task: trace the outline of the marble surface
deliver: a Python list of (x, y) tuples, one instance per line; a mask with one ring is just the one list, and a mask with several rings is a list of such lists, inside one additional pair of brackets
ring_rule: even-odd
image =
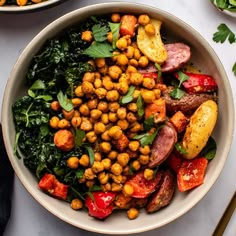
[[(236, 160), (234, 155), (236, 152), (236, 140), (234, 136), (232, 147), (228, 159), (222, 172), (218, 179), (212, 188), (202, 200), (194, 208), (178, 219), (173, 222), (158, 229), (143, 233), (137, 234), (141, 236), (168, 235), (182, 236), (184, 235), (199, 236), (197, 235), (207, 236), (212, 235), (215, 228), (228, 203), (236, 188), (236, 170), (235, 172)], [(12, 15), (0, 14), (0, 103), (1, 105), (5, 85), (10, 72), (17, 58), (22, 50), (37, 33), (45, 26), (58, 17), (72, 10), (85, 6), (104, 1), (86, 0), (70, 0), (58, 6), (39, 12), (16, 15)], [(232, 71), (232, 67), (236, 60), (236, 44), (230, 44), (227, 42), (223, 44), (217, 44), (212, 39), (213, 34), (220, 23), (225, 23), (236, 33), (236, 19), (221, 13), (211, 6), (210, 1), (202, 0), (193, 0), (189, 1), (183, 0), (160, 0), (158, 1), (146, 0), (145, 3), (150, 6), (157, 7), (173, 14), (190, 24), (207, 39), (218, 55), (224, 66), (234, 92), (236, 89), (236, 77)], [(12, 212), (4, 236), (13, 236), (17, 235), (22, 236), (60, 236), (64, 235), (71, 236), (93, 236), (98, 234), (84, 231), (74, 227), (60, 220), (47, 211), (32, 198), (17, 178), (15, 178), (12, 205)], [(231, 236), (236, 235), (236, 228), (234, 224), (234, 228), (225, 232), (225, 236)], [(143, 0), (129, 1), (132, 2), (143, 3)], [(236, 98), (232, 102), (236, 103)]]

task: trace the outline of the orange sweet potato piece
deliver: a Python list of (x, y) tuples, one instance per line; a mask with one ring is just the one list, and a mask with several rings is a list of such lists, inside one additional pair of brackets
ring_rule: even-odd
[(122, 15), (121, 21), (120, 32), (121, 36), (130, 35), (132, 38), (135, 34), (135, 30), (137, 26), (137, 17), (136, 17), (133, 15), (124, 15), (123, 17)]
[(181, 111), (177, 111), (170, 119), (169, 121), (173, 124), (176, 129), (178, 133), (181, 133), (186, 127), (188, 123), (188, 119), (187, 118)]
[(54, 142), (56, 146), (60, 149), (64, 151), (69, 151), (73, 148), (75, 144), (74, 143), (74, 137), (71, 131), (64, 129), (57, 131), (54, 135)]
[(129, 144), (129, 140), (125, 134), (122, 134), (121, 138), (117, 140), (113, 140), (112, 142), (115, 147), (121, 152), (125, 150), (125, 149), (128, 145)]

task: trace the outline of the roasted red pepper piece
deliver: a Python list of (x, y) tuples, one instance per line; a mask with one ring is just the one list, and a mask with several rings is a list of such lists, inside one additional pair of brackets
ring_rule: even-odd
[(87, 195), (85, 201), (85, 205), (88, 209), (89, 211), (89, 215), (99, 219), (104, 219), (111, 214), (114, 209), (113, 201), (114, 201), (116, 194), (113, 192), (109, 192), (95, 191), (97, 192), (92, 192), (92, 197), (89, 195)]
[(179, 191), (182, 192), (189, 190), (202, 184), (204, 181), (205, 172), (208, 164), (208, 160), (206, 158), (202, 157), (198, 157), (191, 160), (187, 160), (183, 161), (177, 175), (177, 182)]
[(137, 18), (133, 15), (123, 15), (121, 18), (120, 34), (121, 36), (130, 35), (132, 38), (135, 34), (135, 30), (137, 25)]
[(146, 73), (142, 73), (144, 79), (145, 78), (152, 78), (156, 80), (158, 79), (158, 73), (152, 72), (144, 72)]
[(58, 181), (54, 175), (46, 173), (40, 180), (38, 184), (39, 188), (42, 190), (47, 192), (51, 195), (57, 198), (61, 199), (66, 200), (68, 191), (68, 186)]
[[(182, 83), (182, 84), (189, 94), (190, 93), (195, 93), (208, 92), (212, 92), (217, 90), (217, 85), (213, 77), (209, 75), (203, 74), (199, 74), (184, 72), (188, 77), (188, 78), (189, 79)], [(175, 73), (175, 75), (178, 79), (179, 77), (178, 73)]]
[(174, 151), (169, 155), (169, 156), (167, 160), (166, 161), (167, 165), (173, 170), (174, 170), (177, 174), (179, 170), (183, 161), (183, 159), (180, 154)]

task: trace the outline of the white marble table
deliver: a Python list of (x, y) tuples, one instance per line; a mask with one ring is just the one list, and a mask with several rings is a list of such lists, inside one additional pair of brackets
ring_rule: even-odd
[[(234, 138), (233, 143), (229, 157), (221, 174), (212, 188), (199, 204), (187, 213), (173, 222), (161, 228), (144, 233), (137, 234), (141, 236), (168, 235), (182, 236), (186, 235), (197, 236), (208, 236), (212, 234), (223, 212), (236, 188), (236, 161), (235, 157), (236, 149), (236, 139)], [(34, 36), (46, 25), (58, 17), (72, 10), (88, 5), (100, 2), (95, 0), (70, 0), (59, 6), (39, 12), (19, 15), (0, 15), (0, 104), (2, 101), (3, 93), (6, 82), (12, 67), (21, 51)], [(197, 30), (207, 39), (218, 55), (222, 62), (228, 75), (233, 91), (236, 91), (236, 78), (232, 72), (232, 67), (236, 60), (236, 43), (232, 45), (228, 43), (221, 44), (217, 44), (212, 40), (212, 36), (220, 23), (225, 23), (236, 33), (236, 19), (226, 16), (215, 10), (207, 0), (160, 0), (156, 1), (152, 0), (146, 0), (145, 3), (154, 7), (158, 7), (175, 15), (187, 22)], [(97, 234), (84, 231), (76, 228), (60, 220), (47, 211), (32, 198), (19, 181), (15, 176), (11, 217), (5, 232), (4, 236), (65, 236), (97, 235)], [(231, 236), (236, 235), (236, 227), (232, 231), (228, 231), (227, 236)], [(143, 0), (130, 1), (144, 4)], [(234, 102), (236, 101), (236, 96)]]

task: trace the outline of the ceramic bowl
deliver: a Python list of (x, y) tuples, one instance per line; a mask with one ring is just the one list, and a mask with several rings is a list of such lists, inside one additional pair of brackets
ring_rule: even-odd
[(214, 7), (218, 9), (216, 10), (218, 10), (224, 14), (228, 15), (232, 17), (236, 17), (236, 9), (235, 7), (231, 9), (226, 9), (219, 7), (216, 0), (210, 0)]
[[(226, 161), (230, 149), (234, 127), (234, 110), (232, 93), (228, 79), (224, 69), (217, 55), (206, 40), (194, 29), (186, 23), (172, 15), (159, 9), (144, 5), (124, 2), (111, 2), (92, 5), (73, 11), (61, 17), (50, 24), (39, 33), (27, 46), (23, 51), (13, 68), (6, 86), (4, 95), (2, 113), (2, 119), (4, 140), (9, 158), (17, 176), (28, 191), (36, 200), (40, 204), (50, 212), (62, 220), (79, 228), (99, 233), (112, 234), (121, 234), (125, 235), (147, 231), (163, 226), (173, 221), (187, 212), (203, 198), (211, 188), (219, 176)], [(85, 212), (72, 210), (67, 203), (53, 198), (42, 192), (37, 186), (37, 180), (18, 158), (14, 154), (13, 150), (15, 139), (15, 132), (11, 108), (16, 99), (26, 93), (26, 89), (24, 83), (24, 79), (29, 65), (32, 58), (40, 49), (47, 40), (55, 36), (65, 29), (84, 20), (90, 16), (102, 14), (115, 13), (113, 12), (131, 13), (135, 14), (148, 13), (152, 18), (157, 18), (163, 21), (163, 27), (168, 37), (176, 41), (181, 41), (191, 46), (192, 56), (191, 60), (204, 72), (212, 75), (219, 86), (219, 114), (217, 124), (214, 130), (213, 136), (217, 143), (217, 150), (216, 157), (209, 164), (206, 174), (204, 184), (186, 193), (181, 193), (177, 191), (171, 204), (167, 207), (153, 214), (146, 214), (145, 211), (141, 211), (139, 217), (134, 220), (128, 220), (125, 212), (116, 212), (104, 221), (100, 221), (91, 217)]]
[(22, 6), (12, 5), (6, 5), (0, 6), (0, 12), (5, 13), (22, 13), (38, 11), (44, 9), (57, 5), (61, 3), (66, 0), (49, 0), (34, 4)]

